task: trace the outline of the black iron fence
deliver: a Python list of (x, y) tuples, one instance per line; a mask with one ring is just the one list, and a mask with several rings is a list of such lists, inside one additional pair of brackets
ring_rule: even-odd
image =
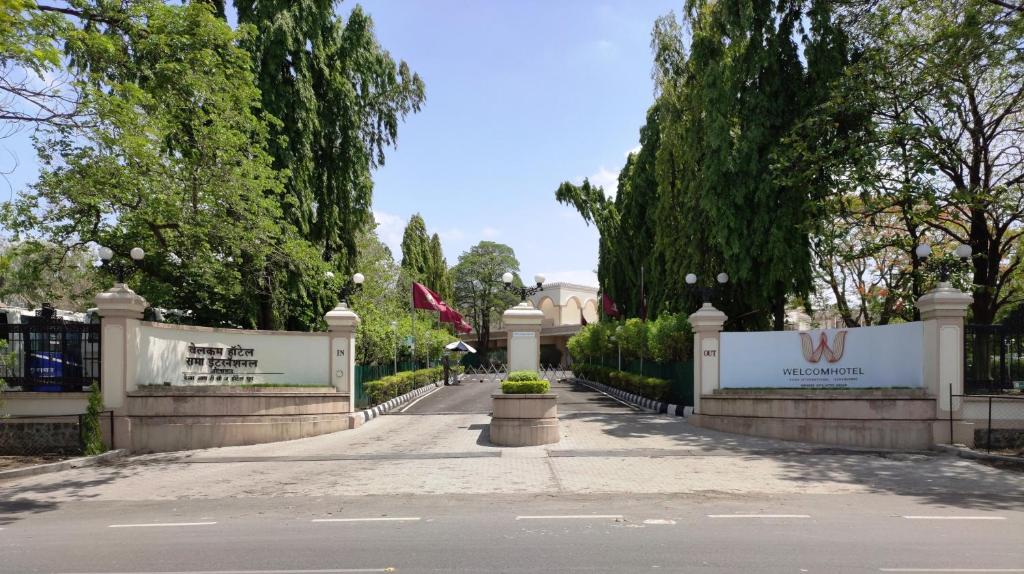
[(980, 394), (1003, 394), (1024, 391), (1024, 328), (1016, 324), (979, 325), (969, 324), (965, 326), (965, 393), (973, 395)]
[(1024, 457), (1024, 395), (998, 394), (981, 395), (975, 394), (950, 394), (951, 404), (949, 423), (951, 436), (953, 434), (954, 412), (959, 413), (959, 419), (974, 423), (974, 442), (976, 448), (983, 448), (989, 452), (996, 450), (1006, 454)]
[(100, 325), (54, 321), (23, 324), (0, 324), (0, 351), (3, 355), (0, 365), (0, 378), (6, 382), (6, 391), (62, 392), (85, 391), (95, 382), (99, 385), (101, 370), (101, 348)]

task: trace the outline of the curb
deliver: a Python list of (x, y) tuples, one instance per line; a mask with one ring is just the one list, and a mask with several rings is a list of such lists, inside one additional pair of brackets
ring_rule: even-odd
[(371, 408), (349, 415), (351, 423), (350, 428), (356, 428), (372, 420), (409, 401), (419, 397), (440, 387), (442, 383), (440, 381), (431, 383)]
[(966, 447), (954, 445), (937, 444), (932, 447), (937, 450), (956, 455), (962, 458), (976, 460), (991, 462), (1005, 462), (1024, 466), (1024, 458), (978, 452), (972, 449)]
[(573, 381), (589, 387), (650, 412), (667, 414), (671, 416), (686, 417), (693, 413), (693, 406), (683, 406), (657, 401), (602, 384), (578, 378), (573, 378)]
[(97, 465), (126, 457), (129, 452), (125, 449), (119, 449), (92, 456), (75, 458), (63, 461), (32, 466), (4, 471), (0, 471), (0, 480), (33, 476), (57, 472), (70, 469)]

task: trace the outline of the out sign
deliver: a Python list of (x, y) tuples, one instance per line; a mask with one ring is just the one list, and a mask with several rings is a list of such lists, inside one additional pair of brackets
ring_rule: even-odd
[(717, 355), (717, 350), (704, 350), (703, 352), (703, 356), (708, 357), (716, 357)]

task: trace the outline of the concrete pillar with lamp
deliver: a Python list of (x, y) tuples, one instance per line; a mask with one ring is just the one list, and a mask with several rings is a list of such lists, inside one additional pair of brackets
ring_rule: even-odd
[[(349, 408), (353, 413), (356, 409), (357, 394), (355, 384), (355, 334), (360, 321), (360, 317), (348, 307), (349, 298), (363, 287), (364, 277), (361, 273), (357, 273), (340, 288), (339, 302), (336, 307), (327, 313), (324, 317), (330, 333), (330, 362), (331, 384), (338, 392), (349, 395)], [(334, 281), (334, 273), (327, 272), (327, 280)]]
[(536, 287), (517, 287), (513, 285), (514, 275), (507, 271), (502, 278), (505, 288), (518, 294), (521, 300), (520, 304), (504, 312), (502, 316), (503, 324), (508, 336), (507, 360), (509, 371), (522, 370), (540, 371), (540, 334), (544, 317), (542, 311), (530, 307), (526, 302), (527, 297), (543, 290), (544, 277), (539, 274), (535, 276)]
[[(724, 313), (713, 306), (711, 301), (717, 290), (711, 285), (697, 287), (698, 276), (690, 272), (684, 279), (688, 285), (702, 294), (703, 304), (699, 310), (688, 317), (694, 336), (693, 348), (694, 370), (694, 414), (700, 414), (700, 399), (703, 394), (711, 395), (719, 388), (720, 360), (720, 335), (727, 317)], [(727, 284), (729, 277), (725, 272), (716, 275), (716, 280), (719, 285)]]

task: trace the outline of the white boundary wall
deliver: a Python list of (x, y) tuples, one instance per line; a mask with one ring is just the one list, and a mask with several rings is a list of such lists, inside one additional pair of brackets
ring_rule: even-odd
[(223, 329), (140, 322), (135, 343), (135, 385), (180, 385), (279, 384), (328, 385), (332, 383), (330, 369), (330, 339), (328, 333), (272, 332), (251, 330)]

